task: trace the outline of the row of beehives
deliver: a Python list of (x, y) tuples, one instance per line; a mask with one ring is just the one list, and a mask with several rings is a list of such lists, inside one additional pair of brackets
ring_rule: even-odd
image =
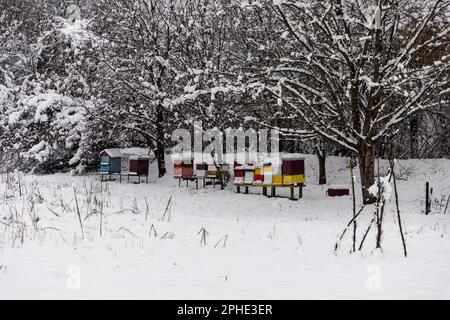
[(282, 158), (278, 161), (274, 161), (268, 160), (261, 164), (251, 165), (236, 166), (234, 170), (234, 183), (244, 185), (270, 185), (268, 186), (277, 185), (290, 185), (305, 184), (305, 162), (303, 157), (291, 157)]
[[(219, 172), (215, 164), (199, 163), (195, 165), (195, 173), (194, 170), (194, 162), (192, 159), (186, 160), (173, 160), (174, 168), (174, 178), (190, 179), (199, 178), (201, 179), (206, 178), (215, 178), (219, 177)], [(229, 165), (225, 164), (220, 167), (226, 174), (229, 174)]]
[[(268, 160), (263, 162), (263, 164), (249, 165), (244, 165), (234, 164), (234, 183), (248, 185), (283, 185), (304, 184), (305, 180), (305, 162), (303, 157), (295, 156), (290, 155), (283, 157), (277, 161)], [(192, 160), (174, 160), (174, 177), (186, 179), (203, 178), (214, 178), (219, 176), (219, 172), (215, 165), (202, 163), (196, 164), (194, 173), (194, 165)], [(229, 165), (222, 165), (222, 170), (229, 175)]]
[(149, 172), (149, 162), (155, 158), (151, 155), (147, 155), (148, 151), (146, 149), (136, 148), (129, 148), (127, 149), (106, 149), (100, 152), (101, 162), (100, 169), (100, 173), (105, 174), (118, 174), (129, 175), (148, 176)]

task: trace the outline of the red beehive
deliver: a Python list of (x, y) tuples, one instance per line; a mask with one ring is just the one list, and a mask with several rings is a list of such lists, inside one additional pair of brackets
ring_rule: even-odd
[(174, 177), (177, 178), (181, 177), (182, 175), (182, 161), (180, 160), (175, 160), (173, 161), (174, 167)]
[(194, 175), (193, 160), (183, 160), (182, 163), (182, 178), (186, 179), (190, 179), (193, 178)]
[(254, 184), (263, 184), (264, 180), (264, 169), (263, 165), (256, 165), (255, 167), (254, 180)]
[(148, 176), (149, 168), (149, 157), (143, 156), (131, 156), (130, 159), (130, 172), (133, 172), (140, 176)]
[(243, 178), (245, 174), (245, 170), (241, 168), (238, 167), (234, 169), (234, 176), (237, 177)]
[(182, 171), (182, 178), (187, 179), (193, 178), (194, 173), (193, 166), (192, 164), (183, 164)]
[(346, 186), (330, 186), (327, 191), (328, 196), (334, 197), (337, 196), (346, 196), (350, 195), (350, 192), (348, 187)]
[(303, 159), (299, 159), (297, 160), (284, 160), (282, 164), (282, 170), (283, 174), (290, 175), (302, 175), (305, 173), (304, 166), (304, 161)]
[(234, 183), (236, 184), (240, 184), (244, 182), (245, 171), (244, 167), (240, 166), (235, 164), (234, 169)]
[(287, 154), (282, 156), (282, 171), (283, 179), (282, 183), (285, 185), (291, 185), (304, 184), (305, 180), (305, 162), (303, 157), (299, 155), (291, 154)]

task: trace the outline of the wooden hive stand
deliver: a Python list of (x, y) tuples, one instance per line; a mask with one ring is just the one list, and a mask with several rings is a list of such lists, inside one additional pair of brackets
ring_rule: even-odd
[[(269, 197), (277, 197), (276, 188), (290, 188), (290, 200), (298, 200), (303, 197), (304, 177), (304, 158), (297, 155), (285, 155), (281, 158), (281, 162), (268, 160), (262, 164), (254, 166), (235, 166), (234, 172), (235, 172), (234, 184), (237, 188), (237, 193), (241, 193), (241, 187), (245, 188), (245, 194), (249, 194), (249, 187), (258, 188), (262, 188), (263, 195)], [(298, 188), (298, 198), (295, 196), (295, 188)], [(270, 196), (268, 191), (270, 188)]]

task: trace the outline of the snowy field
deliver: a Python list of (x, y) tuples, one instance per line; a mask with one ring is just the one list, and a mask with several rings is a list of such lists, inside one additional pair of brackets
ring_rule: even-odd
[[(333, 252), (336, 240), (352, 216), (352, 197), (329, 198), (325, 194), (326, 188), (317, 185), (316, 157), (308, 156), (306, 161), (307, 181), (303, 199), (297, 202), (282, 198), (271, 199), (258, 195), (235, 194), (231, 189), (222, 191), (211, 188), (196, 190), (194, 186), (178, 188), (178, 182), (169, 176), (147, 185), (111, 182), (101, 184), (96, 176), (73, 177), (61, 174), (46, 176), (24, 176), (17, 173), (0, 177), (0, 299), (28, 298), (34, 299), (318, 299), (336, 298), (341, 299), (450, 299), (450, 207), (444, 215), (444, 208), (450, 189), (450, 160), (402, 161), (398, 163), (400, 205), (404, 221), (409, 257), (404, 259), (393, 200), (388, 203), (382, 251), (373, 252), (375, 233), (370, 233), (364, 251), (349, 255), (351, 243), (350, 233), (344, 239), (338, 252)], [(345, 158), (330, 157), (327, 162), (329, 184), (348, 184), (350, 180)], [(423, 214), (425, 181), (430, 181), (434, 196), (433, 213), (427, 216)], [(368, 208), (358, 223), (358, 240), (372, 216), (372, 208)], [(77, 212), (77, 202), (84, 232), (84, 240)], [(207, 231), (203, 242), (201, 228)]]

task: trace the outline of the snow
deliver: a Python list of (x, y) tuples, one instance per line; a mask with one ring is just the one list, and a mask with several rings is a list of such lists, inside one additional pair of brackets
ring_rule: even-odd
[(59, 30), (70, 39), (72, 44), (75, 48), (81, 46), (85, 42), (95, 37), (88, 30), (87, 26), (88, 26), (89, 21), (85, 19), (80, 19), (82, 20), (78, 20), (71, 22), (65, 21), (63, 27)]
[(331, 189), (347, 189), (350, 187), (347, 185), (342, 185), (344, 184), (338, 185), (340, 184), (335, 184), (333, 185), (328, 185), (328, 188)]
[(154, 158), (154, 152), (149, 150), (150, 149), (135, 147), (130, 147), (128, 148), (124, 148), (118, 149), (120, 148), (114, 148), (106, 149), (100, 152), (100, 154), (104, 152), (106, 152), (109, 156), (114, 158), (121, 157), (123, 156), (121, 155), (142, 156), (150, 156), (150, 158)]
[(284, 154), (280, 157), (284, 160), (303, 160), (306, 158), (302, 155), (300, 154), (296, 154), (292, 153), (290, 154)]
[(26, 106), (35, 108), (35, 112), (34, 121), (37, 122), (44, 122), (48, 121), (48, 116), (45, 114), (47, 110), (53, 107), (58, 104), (62, 104), (68, 106), (73, 103), (72, 99), (65, 96), (59, 94), (54, 91), (50, 90), (49, 92), (44, 93), (40, 93), (34, 96), (32, 96), (24, 102)]
[[(304, 190), (304, 198), (296, 202), (283, 198), (270, 199), (256, 194), (246, 195), (211, 187), (195, 190), (195, 186), (179, 188), (176, 180), (170, 175), (160, 180), (153, 176), (149, 185), (112, 182), (103, 183), (101, 192), (98, 176), (71, 176), (60, 174), (44, 176), (21, 176), (21, 196), (18, 190), (17, 173), (9, 175), (14, 181), (6, 185), (6, 175), (0, 176), (0, 299), (30, 298), (87, 299), (298, 299), (327, 298), (376, 299), (450, 299), (450, 243), (448, 229), (450, 215), (436, 209), (428, 216), (422, 215), (425, 181), (430, 181), (436, 197), (449, 194), (450, 160), (419, 160), (398, 161), (396, 165), (401, 210), (409, 254), (407, 259), (403, 257), (393, 198), (386, 203), (383, 251), (372, 253), (375, 235), (370, 233), (364, 251), (349, 255), (350, 238), (345, 238), (338, 252), (333, 251), (335, 242), (352, 215), (352, 197), (330, 198), (326, 196), (326, 186), (317, 186), (318, 168), (316, 156), (305, 155), (307, 186)], [(328, 157), (328, 179), (330, 184), (350, 184), (350, 175), (345, 158)], [(74, 198), (74, 185), (77, 191), (85, 238), (81, 234)], [(362, 233), (373, 214), (369, 209), (358, 223), (358, 230)], [(100, 238), (100, 215), (94, 211), (98, 209), (103, 198), (103, 224)], [(199, 232), (204, 227), (207, 231), (206, 245), (201, 244)], [(86, 215), (90, 190), (93, 200), (90, 205), (91, 216)], [(387, 174), (388, 163), (382, 160), (380, 172)], [(357, 178), (357, 197), (360, 204), (360, 186)], [(166, 213), (167, 203), (172, 196), (172, 201)], [(27, 224), (22, 234), (22, 221)], [(254, 187), (253, 193), (262, 191)], [(35, 229), (31, 221), (37, 221)]]
[(32, 147), (29, 151), (24, 153), (23, 155), (27, 157), (32, 157), (36, 159), (37, 161), (42, 162), (46, 160), (49, 155), (51, 151), (50, 147), (47, 142), (43, 141), (40, 141), (40, 142)]
[(101, 151), (100, 154), (103, 154), (101, 153), (106, 152), (109, 156), (109, 157), (113, 158), (117, 158), (122, 156), (122, 152), (117, 148), (112, 148), (110, 149), (106, 149)]
[(392, 190), (392, 186), (390, 180), (391, 180), (391, 176), (389, 173), (389, 175), (385, 177), (380, 177), (378, 180), (377, 178), (375, 182), (368, 190), (371, 195), (377, 197), (379, 192), (383, 199), (387, 200), (391, 199)]
[(120, 149), (120, 151), (122, 154), (126, 154), (142, 156), (147, 156), (152, 155), (150, 156), (154, 157), (154, 151), (146, 148), (132, 147), (128, 147), (130, 148), (124, 148)]
[(2, 105), (7, 103), (6, 102), (8, 101), (9, 97), (9, 92), (8, 88), (0, 84), (0, 102)]
[(21, 117), (23, 112), (22, 111), (18, 111), (16, 112), (12, 112), (9, 116), (8, 123), (11, 124), (15, 124), (19, 121)]

